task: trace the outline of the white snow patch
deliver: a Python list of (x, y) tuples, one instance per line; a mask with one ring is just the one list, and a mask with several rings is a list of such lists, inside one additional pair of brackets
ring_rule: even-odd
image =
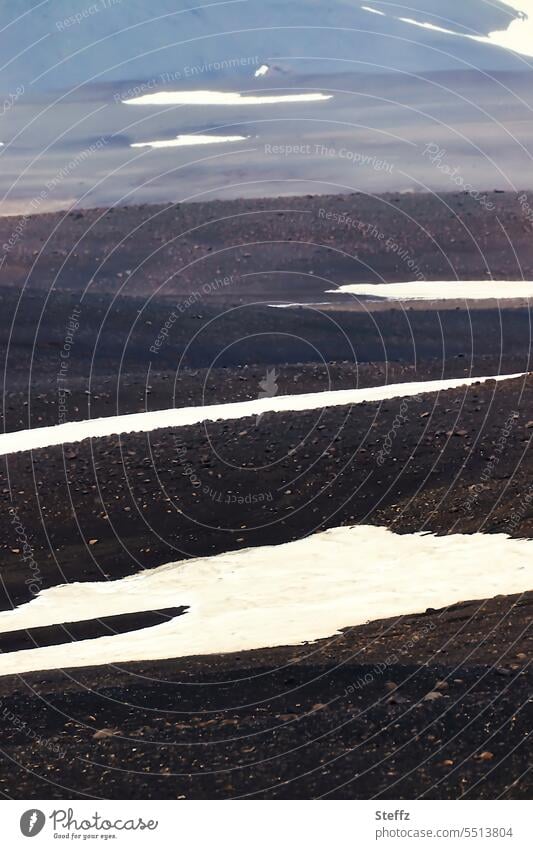
[(293, 303), (269, 304), (267, 305), (271, 308), (281, 309), (296, 308), (311, 308), (328, 305), (331, 305), (332, 301), (327, 301), (327, 302)]
[(341, 629), (377, 619), (421, 612), (428, 607), (438, 608), (461, 601), (530, 590), (533, 541), (511, 539), (504, 535), (451, 535), (440, 537), (422, 534), (398, 535), (380, 526), (339, 527), (288, 544), (260, 547), (165, 565), (115, 582), (75, 583), (45, 590), (34, 600), (13, 611), (0, 614), (0, 632), (172, 606), (190, 605), (189, 612), (166, 623), (124, 634), (0, 655), (0, 674), (16, 674), (39, 670), (222, 653), (297, 644), (331, 636)]
[(398, 300), (448, 300), (525, 299), (533, 297), (533, 282), (529, 281), (424, 281), (383, 284), (348, 284), (340, 286), (336, 289), (326, 290), (326, 294), (335, 293), (346, 293)]
[(402, 22), (422, 28), (495, 46), (504, 48), (528, 57), (533, 57), (533, 0), (515, 0), (511, 2), (507, 0), (501, 1), (518, 13), (518, 17), (512, 18), (507, 29), (492, 31), (486, 36), (458, 32), (423, 21), (419, 21), (411, 18), (403, 17), (397, 18)]
[(276, 95), (243, 95), (237, 92), (221, 92), (204, 90), (206, 91), (164, 91), (145, 95), (122, 101), (124, 104), (133, 105), (210, 105), (214, 106), (223, 105), (254, 105), (321, 101), (331, 99), (332, 95), (327, 95), (320, 93), (311, 93)]
[(236, 136), (221, 136), (194, 134), (178, 135), (175, 139), (134, 143), (130, 145), (133, 148), (138, 148), (149, 147), (153, 149), (215, 144), (232, 142), (245, 141), (247, 137), (238, 135)]
[(361, 6), (361, 9), (370, 13), (372, 13), (381, 16), (386, 16), (384, 12), (368, 6)]
[(51, 426), (0, 434), (0, 456), (22, 451), (35, 450), (56, 445), (79, 442), (85, 439), (136, 432), (150, 432), (157, 429), (195, 425), (206, 421), (231, 420), (273, 412), (300, 411), (367, 402), (373, 402), (468, 386), (492, 380), (500, 381), (522, 377), (527, 373), (479, 377), (464, 377), (439, 380), (389, 384), (382, 386), (260, 398), (253, 400), (211, 405), (178, 408), (97, 418), (79, 422), (69, 422)]

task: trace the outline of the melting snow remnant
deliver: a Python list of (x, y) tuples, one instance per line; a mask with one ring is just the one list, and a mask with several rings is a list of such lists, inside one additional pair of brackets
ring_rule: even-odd
[(367, 6), (361, 6), (361, 9), (370, 13), (372, 13), (381, 16), (385, 16), (384, 12), (374, 8)]
[(134, 143), (130, 145), (133, 148), (149, 147), (153, 149), (189, 146), (216, 144), (232, 142), (245, 141), (247, 137), (238, 135), (234, 136), (221, 136), (193, 134), (178, 135), (175, 139), (166, 140), (162, 140)]
[(202, 90), (198, 91), (163, 91), (144, 95), (122, 101), (128, 105), (211, 105), (215, 106), (222, 105), (251, 105), (308, 102), (321, 101), (331, 99), (332, 95), (327, 95), (320, 93), (315, 93), (263, 95), (248, 95), (235, 92), (226, 92)]
[(379, 284), (366, 283), (362, 284), (347, 284), (334, 289), (326, 290), (326, 294), (334, 293), (373, 296), (380, 298), (399, 300), (455, 300), (522, 299), (533, 298), (533, 281), (418, 281), (397, 283)]
[(419, 533), (398, 535), (381, 526), (338, 527), (286, 544), (253, 548), (169, 564), (115, 581), (72, 583), (45, 590), (35, 599), (14, 610), (0, 614), (0, 633), (90, 618), (144, 611), (161, 607), (189, 605), (189, 612), (165, 623), (130, 633), (95, 638), (66, 644), (0, 654), (0, 674), (16, 674), (39, 670), (231, 652), (295, 644), (332, 636), (341, 629), (377, 619), (421, 612), (430, 607), (439, 608), (462, 601), (531, 590), (532, 540), (513, 540), (502, 534), (451, 535), (440, 537)]
[(533, 0), (501, 0), (505, 5), (513, 9), (516, 14), (512, 16), (508, 27), (504, 30), (496, 30), (484, 35), (474, 33), (459, 32), (427, 22), (405, 17), (398, 18), (401, 22), (414, 26), (452, 36), (458, 37), (507, 49), (528, 57), (533, 57)]
[(441, 380), (419, 381), (358, 389), (351, 389), (258, 398), (254, 400), (135, 413), (64, 423), (58, 425), (0, 434), (0, 456), (16, 452), (32, 450), (95, 438), (134, 432), (150, 432), (157, 429), (195, 425), (206, 421), (231, 420), (273, 412), (301, 411), (368, 402), (375, 402), (462, 387), (493, 380), (497, 382), (524, 377), (526, 373), (482, 377), (461, 377)]

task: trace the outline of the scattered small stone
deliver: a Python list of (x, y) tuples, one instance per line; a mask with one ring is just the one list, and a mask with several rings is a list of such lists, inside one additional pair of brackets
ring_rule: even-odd
[(390, 705), (397, 705), (407, 703), (409, 700), (402, 696), (397, 693), (393, 693), (389, 698), (388, 696), (387, 703)]
[(477, 757), (478, 760), (483, 761), (489, 761), (493, 759), (495, 755), (491, 752), (489, 751), (485, 751), (480, 753)]
[(91, 539), (88, 541), (91, 546), (96, 544), (98, 543), (98, 539)]
[(446, 681), (442, 680), (443, 681), (438, 681), (434, 686), (434, 691), (444, 691), (449, 689), (449, 685)]
[(498, 675), (502, 677), (509, 677), (513, 674), (511, 670), (504, 667), (496, 667), (494, 671)]
[(445, 759), (442, 763), (442, 765), (447, 767), (452, 766), (454, 765), (454, 761), (450, 759)]
[(423, 701), (433, 701), (438, 699), (443, 698), (442, 693), (434, 691), (431, 691), (424, 696)]
[(387, 681), (386, 683), (385, 681), (385, 689), (390, 692), (396, 690), (398, 686), (395, 682), (391, 681)]
[(115, 729), (109, 728), (102, 728), (94, 733), (93, 739), (100, 740), (108, 738), (113, 737), (119, 734)]

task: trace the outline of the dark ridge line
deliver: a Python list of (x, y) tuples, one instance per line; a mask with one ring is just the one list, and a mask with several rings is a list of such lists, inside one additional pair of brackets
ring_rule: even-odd
[(143, 611), (65, 623), (55, 625), (34, 627), (0, 634), (0, 653), (8, 653), (30, 649), (62, 644), (100, 637), (132, 632), (161, 624), (186, 613), (190, 606), (180, 606), (148, 611)]

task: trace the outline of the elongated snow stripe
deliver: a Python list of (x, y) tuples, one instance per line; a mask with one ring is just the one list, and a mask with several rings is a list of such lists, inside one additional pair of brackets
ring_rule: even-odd
[(396, 19), (409, 25), (451, 36), (470, 40), (507, 49), (528, 57), (533, 57), (533, 0), (504, 0), (504, 5), (512, 8), (515, 15), (511, 15), (507, 28), (490, 32), (486, 35), (478, 35), (462, 32), (439, 26), (423, 20), (419, 21), (408, 17), (400, 17)]
[(440, 281), (436, 282), (428, 281), (417, 281), (382, 284), (345, 284), (336, 289), (326, 290), (326, 294), (349, 294), (403, 301), (414, 300), (430, 300), (434, 301), (449, 300), (486, 300), (495, 299), (500, 300), (533, 298), (533, 282), (529, 281)]
[(191, 606), (185, 614), (165, 623), (125, 634), (95, 638), (67, 644), (0, 654), (0, 675), (49, 669), (232, 652), (301, 643), (333, 635), (340, 629), (373, 620), (439, 608), (462, 601), (516, 593), (532, 589), (533, 541), (509, 539), (506, 535), (452, 535), (437, 537), (426, 534), (397, 535), (382, 526), (339, 527), (282, 545), (258, 547), (169, 564), (115, 581), (73, 583), (44, 590), (37, 598), (13, 611), (0, 613), (0, 632), (167, 607)]
[(195, 425), (206, 421), (231, 420), (272, 412), (301, 411), (384, 400), (400, 397), (407, 397), (491, 381), (501, 381), (523, 377), (528, 373), (517, 373), (506, 375), (462, 378), (391, 384), (383, 386), (271, 397), (239, 402), (212, 405), (188, 407), (113, 416), (7, 433), (0, 434), (0, 456), (18, 452), (38, 449), (63, 444), (76, 443), (88, 438), (96, 438), (134, 432), (150, 432), (157, 429)]
[(233, 92), (202, 90), (192, 91), (162, 91), (143, 95), (121, 101), (127, 105), (145, 105), (149, 106), (166, 105), (193, 105), (216, 106), (235, 105), (240, 106), (285, 103), (312, 102), (329, 100), (334, 96), (316, 92), (267, 95), (250, 95)]

